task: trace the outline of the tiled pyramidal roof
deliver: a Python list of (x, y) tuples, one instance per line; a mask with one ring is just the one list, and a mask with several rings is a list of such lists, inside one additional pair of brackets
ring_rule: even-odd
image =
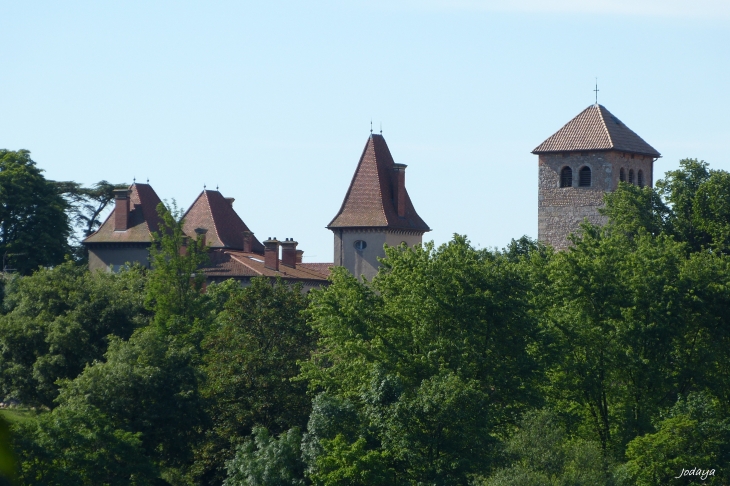
[(554, 134), (532, 151), (533, 154), (538, 154), (558, 152), (581, 151), (612, 150), (657, 157), (661, 156), (659, 152), (651, 146), (613, 115), (602, 105), (594, 104), (584, 110)]
[(339, 228), (362, 228), (373, 227), (427, 232), (431, 230), (427, 224), (418, 216), (406, 191), (404, 217), (399, 217), (393, 196), (397, 183), (392, 156), (382, 135), (371, 134), (368, 140), (340, 210), (326, 228), (332, 229)]
[[(204, 190), (187, 211), (183, 217), (184, 221), (183, 231), (188, 235), (195, 235), (195, 228), (203, 228), (207, 230), (206, 237), (206, 243), (212, 248), (225, 248), (243, 250), (244, 231), (250, 231), (246, 225), (232, 207), (232, 200), (224, 198), (220, 192), (211, 190)], [(252, 248), (254, 253), (264, 253), (264, 246), (254, 236)]]
[(98, 230), (85, 239), (82, 243), (148, 243), (152, 241), (152, 233), (159, 230), (160, 219), (157, 213), (157, 206), (162, 202), (150, 185), (136, 183), (130, 186), (130, 210), (127, 231), (115, 231), (114, 225), (116, 209), (112, 211)]

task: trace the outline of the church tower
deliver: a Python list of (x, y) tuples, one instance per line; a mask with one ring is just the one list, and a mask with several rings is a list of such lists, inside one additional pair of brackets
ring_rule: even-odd
[(406, 165), (395, 163), (382, 135), (371, 134), (367, 142), (340, 210), (327, 227), (334, 233), (334, 265), (343, 266), (358, 278), (365, 276), (369, 281), (376, 275), (379, 265), (377, 258), (385, 256), (384, 245), (396, 246), (405, 243), (409, 246), (421, 243), (423, 234), (431, 229), (417, 214), (405, 187), (405, 173)]
[(614, 191), (621, 181), (641, 186), (653, 184), (653, 163), (661, 154), (601, 105), (595, 104), (588, 107), (531, 152), (539, 156), (538, 240), (559, 249), (565, 249), (569, 244), (567, 236), (577, 230), (584, 219), (594, 224), (605, 224), (605, 218), (598, 213), (598, 208), (602, 206), (604, 193)]

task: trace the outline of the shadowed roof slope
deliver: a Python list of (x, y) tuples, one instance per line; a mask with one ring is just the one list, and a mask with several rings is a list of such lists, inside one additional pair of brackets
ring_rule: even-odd
[(372, 227), (407, 230), (425, 232), (430, 230), (427, 224), (418, 216), (406, 191), (405, 200), (405, 217), (399, 217), (393, 196), (397, 181), (394, 170), (394, 161), (382, 135), (371, 134), (367, 142), (348, 190), (339, 212), (326, 228), (332, 229), (337, 228)]
[(554, 134), (532, 151), (533, 154), (576, 151), (598, 151), (613, 150), (656, 157), (660, 157), (660, 153), (651, 146), (602, 106), (594, 103), (579, 114)]
[(160, 219), (157, 213), (157, 207), (161, 201), (150, 185), (136, 183), (130, 186), (130, 208), (128, 229), (124, 231), (114, 231), (114, 223), (115, 209), (111, 212), (99, 229), (84, 240), (83, 244), (94, 243), (148, 243), (152, 241), (151, 234), (159, 230)]
[[(210, 190), (204, 190), (183, 216), (184, 222), (183, 230), (188, 235), (195, 235), (195, 228), (203, 228), (207, 230), (206, 241), (212, 248), (226, 248), (242, 250), (243, 246), (244, 231), (250, 231), (233, 208), (231, 202), (222, 196), (221, 192)], [(263, 254), (264, 247), (254, 236), (253, 247), (253, 252)]]

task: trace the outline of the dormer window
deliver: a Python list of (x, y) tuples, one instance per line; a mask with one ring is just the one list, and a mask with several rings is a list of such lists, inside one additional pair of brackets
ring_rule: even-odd
[(591, 169), (585, 165), (584, 167), (580, 169), (579, 174), (579, 187), (591, 187)]
[(566, 166), (561, 170), (560, 177), (560, 187), (573, 187), (573, 182), (572, 169)]

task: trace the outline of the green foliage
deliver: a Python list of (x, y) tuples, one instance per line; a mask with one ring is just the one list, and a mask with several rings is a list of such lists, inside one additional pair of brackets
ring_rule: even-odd
[(70, 250), (67, 240), (71, 232), (68, 216), (66, 215), (67, 203), (58, 192), (54, 184), (44, 178), (42, 172), (30, 158), (30, 152), (26, 150), (12, 151), (0, 148), (0, 256), (3, 256), (3, 267), (16, 269), (20, 274), (27, 275), (41, 266), (51, 266), (62, 263)]
[(280, 280), (274, 284), (267, 278), (255, 278), (247, 288), (241, 288), (235, 283), (211, 286), (212, 300), (219, 301), (222, 294), (220, 287), (226, 287), (227, 297), (212, 329), (205, 340), (202, 370), (207, 378), (201, 392), (208, 401), (213, 424), (205, 443), (200, 449), (196, 467), (200, 469), (199, 475), (222, 477), (224, 461), (230, 457), (236, 444), (252, 432), (254, 426), (259, 425), (277, 434), (296, 426), (304, 428), (310, 409), (310, 401), (306, 395), (306, 383), (291, 381), (299, 372), (297, 362), (308, 358), (314, 344), (314, 339), (302, 313), (308, 303), (299, 286), (292, 287)]
[(134, 329), (146, 324), (148, 317), (143, 306), (145, 277), (141, 268), (132, 268), (116, 274), (92, 273), (70, 261), (49, 270), (40, 270), (31, 276), (15, 278), (7, 283), (4, 304), (5, 315), (0, 316), (0, 398), (13, 398), (28, 406), (52, 406), (58, 390), (56, 380), (76, 377), (86, 365), (102, 357), (107, 348), (108, 336), (112, 335), (127, 339)]
[(297, 486), (306, 484), (304, 477), (304, 464), (301, 459), (300, 448), (302, 437), (300, 430), (295, 427), (281, 434), (278, 439), (271, 436), (266, 428), (260, 427), (254, 427), (252, 437), (247, 439), (237, 448), (235, 457), (226, 463), (228, 475), (222, 486)]
[(11, 445), (11, 441), (10, 428), (4, 417), (0, 413), (0, 485), (11, 484), (15, 481), (17, 472), (16, 470), (15, 455)]
[(496, 471), (487, 479), (479, 480), (475, 482), (484, 486), (522, 486), (526, 485), (547, 486), (596, 486), (609, 484), (605, 470), (600, 446), (597, 442), (568, 437), (555, 415), (547, 410), (528, 412), (521, 421), (520, 427), (507, 441), (505, 451), (511, 462), (510, 466)]
[(204, 292), (205, 274), (199, 270), (208, 260), (207, 250), (202, 239), (190, 239), (183, 233), (183, 221), (179, 220), (175, 207), (171, 212), (161, 202), (157, 209), (161, 219), (160, 230), (154, 237), (154, 242), (150, 252), (152, 271), (148, 280), (146, 303), (147, 307), (154, 312), (153, 324), (168, 334), (177, 336), (190, 342), (199, 343), (206, 329), (208, 320), (209, 300)]
[(610, 224), (606, 228), (584, 227), (582, 236), (574, 239), (574, 245), (570, 250), (556, 255), (550, 265), (551, 297), (545, 310), (546, 326), (562, 357), (548, 371), (552, 384), (548, 392), (555, 398), (556, 409), (576, 411), (593, 430), (593, 436), (607, 452), (619, 454), (631, 439), (652, 430), (651, 420), (661, 408), (671, 405), (668, 400), (697, 386), (721, 387), (726, 381), (719, 375), (719, 383), (711, 383), (718, 367), (727, 370), (728, 353), (715, 343), (719, 339), (725, 347), (729, 339), (722, 323), (730, 308), (728, 260), (724, 257), (709, 252), (687, 256), (685, 246), (664, 235), (654, 237), (641, 230), (631, 239)]
[(127, 342), (115, 337), (110, 340), (104, 361), (95, 362), (74, 379), (61, 382), (61, 388), (57, 403), (66, 409), (83, 411), (91, 407), (99, 410), (117, 428), (140, 436), (145, 453), (160, 466), (179, 467), (192, 461), (192, 446), (199, 437), (201, 425), (205, 423), (203, 405), (198, 392), (199, 375), (193, 364), (197, 354), (191, 347), (183, 348), (175, 345), (172, 340), (151, 326), (137, 331)]
[(111, 486), (139, 485), (152, 485), (157, 473), (141, 445), (140, 435), (119, 429), (114, 423), (93, 407), (78, 409), (59, 407), (50, 412), (39, 414), (35, 420), (16, 424), (14, 428), (14, 444), (21, 463), (20, 480), (26, 486), (65, 486), (70, 484), (88, 486), (106, 485)]
[[(527, 350), (537, 337), (537, 328), (531, 316), (527, 293), (529, 279), (521, 265), (500, 254), (473, 249), (465, 238), (456, 236), (452, 242), (439, 248), (387, 248), (382, 270), (370, 286), (358, 281), (342, 269), (334, 269), (329, 288), (315, 292), (310, 311), (312, 325), (320, 336), (318, 350), (304, 366), (302, 376), (310, 381), (311, 387), (352, 406), (355, 422), (317, 438), (321, 454), (314, 445), (307, 446), (312, 477), (321, 482), (345, 480), (354, 466), (353, 484), (365, 484), (365, 477), (381, 477), (388, 484), (464, 484), (468, 475), (489, 467), (491, 459), (490, 446), (501, 427), (515, 420), (524, 408), (535, 401), (536, 363)], [(352, 434), (340, 432), (349, 428)]]
[[(717, 400), (707, 394), (691, 393), (685, 398), (680, 397), (667, 415), (656, 423), (656, 432), (638, 437), (628, 444), (627, 453), (628, 462), (622, 467), (625, 484), (641, 486), (652, 486), (658, 484), (685, 484), (690, 481), (705, 484), (727, 484), (730, 467), (730, 419), (723, 412)], [(715, 469), (715, 474), (703, 480), (698, 476), (679, 477), (683, 470), (691, 470), (695, 468), (706, 470)]]

